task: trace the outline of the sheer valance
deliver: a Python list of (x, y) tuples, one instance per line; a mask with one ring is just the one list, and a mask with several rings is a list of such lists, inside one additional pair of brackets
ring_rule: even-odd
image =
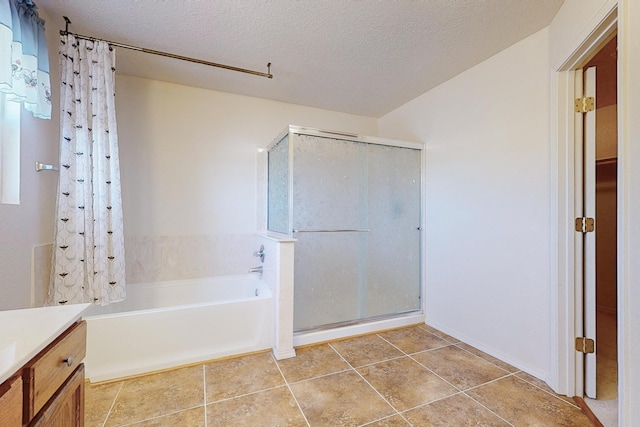
[(32, 0), (0, 0), (0, 91), (6, 94), (7, 100), (21, 102), (27, 110), (32, 112), (35, 117), (51, 119), (51, 96), (49, 70), (49, 60), (43, 19), (38, 16), (37, 7)]

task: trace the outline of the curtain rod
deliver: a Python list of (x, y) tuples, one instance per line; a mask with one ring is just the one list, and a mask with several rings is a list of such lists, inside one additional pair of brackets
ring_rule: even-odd
[(205, 65), (221, 68), (233, 71), (246, 73), (271, 79), (274, 77), (270, 72), (271, 63), (267, 63), (267, 73), (216, 63), (193, 58), (145, 48), (125, 44), (73, 33), (68, 31), (68, 27), (71, 22), (68, 17), (63, 16), (66, 24), (65, 30), (60, 30), (60, 35), (73, 35), (78, 38), (93, 41), (104, 41), (112, 46), (119, 47), (132, 50), (166, 57), (195, 63)]

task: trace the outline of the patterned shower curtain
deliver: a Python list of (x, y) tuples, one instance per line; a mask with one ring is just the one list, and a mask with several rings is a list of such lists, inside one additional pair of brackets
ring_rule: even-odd
[(49, 305), (89, 302), (104, 305), (125, 299), (124, 241), (115, 106), (115, 53), (106, 42), (80, 40), (72, 35), (61, 36), (59, 61), (61, 71), (60, 102), (61, 127), (60, 144), (60, 176), (58, 193), (51, 283), (49, 291)]

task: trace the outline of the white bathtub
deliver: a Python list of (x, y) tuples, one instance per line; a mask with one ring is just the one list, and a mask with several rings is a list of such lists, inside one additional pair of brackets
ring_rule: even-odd
[(256, 274), (236, 276), (225, 276), (202, 279), (127, 285), (127, 300), (104, 307), (96, 306), (89, 308), (83, 317), (87, 322), (88, 330), (87, 334), (86, 375), (92, 382), (101, 381), (154, 371), (227, 356), (273, 348), (273, 300), (271, 291), (266, 283)]

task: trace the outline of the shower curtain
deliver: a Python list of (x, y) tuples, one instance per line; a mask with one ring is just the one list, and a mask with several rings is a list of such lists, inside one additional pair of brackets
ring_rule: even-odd
[(60, 176), (58, 192), (51, 282), (49, 292), (49, 304), (60, 304), (90, 302), (103, 305), (125, 299), (124, 243), (115, 105), (114, 73), (115, 53), (106, 42), (81, 40), (72, 35), (61, 36), (59, 61), (61, 71), (60, 102), (61, 129), (60, 140)]

